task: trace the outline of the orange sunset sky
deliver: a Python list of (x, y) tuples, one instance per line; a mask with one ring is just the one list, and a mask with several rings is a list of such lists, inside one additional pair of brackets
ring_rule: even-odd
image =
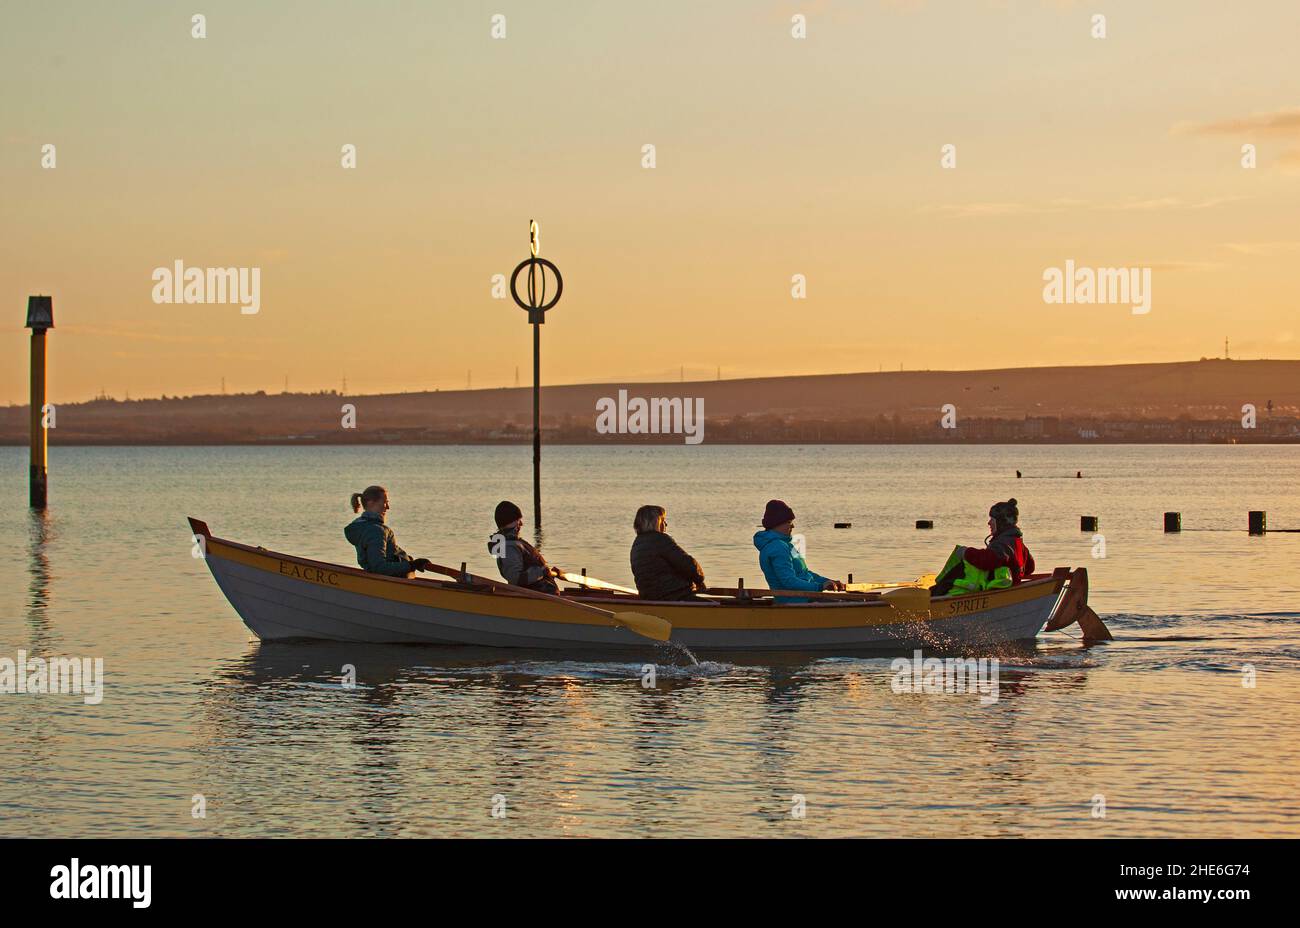
[[(306, 390), (347, 387), (354, 393), (465, 387), (530, 383), (531, 335), (519, 308), (491, 296), (491, 281), (527, 255), (527, 220), (541, 221), (543, 253), (565, 273), (565, 295), (543, 330), (544, 383), (686, 379), (914, 368), (975, 368), (1177, 360), (1219, 354), (1228, 335), (1234, 357), (1300, 358), (1300, 74), (1295, 51), (1300, 5), (1292, 0), (1197, 0), (821, 2), (189, 2), (60, 3), (7, 0), (0, 40), (0, 287), (10, 322), (1, 331), (0, 402), (26, 402), (26, 295), (53, 294), (56, 324), (51, 340), (51, 400), (214, 392)], [(261, 312), (244, 316), (235, 305), (155, 305), (151, 272), (180, 258), (188, 265), (261, 267)], [(1070, 259), (1080, 265), (1152, 268), (1152, 312), (1134, 316), (1126, 306), (1044, 304), (1042, 272)], [(807, 299), (791, 299), (791, 275), (807, 275)], [(207, 38), (191, 37), (193, 13), (205, 14)], [(343, 145), (357, 146), (357, 168), (340, 166)], [(1242, 145), (1256, 145), (1257, 168), (1242, 168)], [(806, 16), (807, 39), (792, 38), (792, 15)], [(956, 168), (940, 166), (943, 145), (956, 145)], [(1106, 15), (1106, 38), (1093, 38), (1093, 13)], [(493, 14), (505, 15), (506, 37), (492, 37)], [(56, 167), (42, 167), (42, 146), (55, 145)], [(654, 169), (642, 167), (644, 144), (656, 145)]]

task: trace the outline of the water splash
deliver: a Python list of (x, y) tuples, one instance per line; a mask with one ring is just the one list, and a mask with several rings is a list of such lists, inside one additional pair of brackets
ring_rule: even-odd
[(669, 651), (675, 651), (686, 656), (693, 667), (700, 667), (700, 662), (695, 656), (684, 644), (670, 639), (658, 646)]

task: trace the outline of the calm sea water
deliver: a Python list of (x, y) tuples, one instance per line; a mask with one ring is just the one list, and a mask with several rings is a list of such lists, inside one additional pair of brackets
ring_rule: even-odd
[[(814, 570), (859, 580), (909, 578), (938, 568), (953, 543), (979, 543), (989, 502), (1015, 495), (1039, 567), (1087, 565), (1094, 603), (1119, 640), (1085, 649), (1073, 628), (1001, 657), (1001, 699), (893, 693), (888, 658), (761, 657), (683, 666), (682, 658), (648, 647), (644, 659), (591, 660), (492, 650), (314, 644), (261, 645), (251, 638), (191, 549), (186, 514), (206, 519), (218, 536), (347, 564), (353, 553), (342, 537), (348, 493), (376, 481), (389, 487), (398, 539), (411, 553), (493, 574), (485, 545), (494, 504), (505, 496), (530, 509), (530, 448), (53, 448), (51, 510), (41, 518), (26, 510), (26, 449), (0, 448), (0, 489), (16, 511), (0, 528), (0, 653), (102, 657), (107, 683), (98, 706), (71, 695), (0, 694), (0, 720), (9, 760), (0, 771), (0, 836), (413, 836), (1300, 836), (1300, 534), (1246, 535), (1246, 510), (1267, 509), (1271, 526), (1300, 528), (1300, 449), (1284, 447), (702, 447), (547, 449), (545, 554), (557, 564), (627, 583), (632, 512), (644, 502), (668, 507), (671, 533), (701, 561), (711, 582), (761, 581), (751, 540), (765, 500), (778, 495), (794, 506)], [(1106, 554), (1078, 525), (1082, 514), (1099, 516)], [(1181, 510), (1187, 533), (1162, 535), (1161, 512)], [(640, 686), (645, 662), (659, 664), (657, 688)], [(342, 665), (356, 665), (357, 687), (341, 686)], [(206, 797), (206, 818), (192, 817), (194, 795)], [(505, 818), (493, 818), (494, 797), (505, 797)], [(915, 531), (916, 518), (934, 519), (935, 531)], [(790, 815), (799, 795), (806, 815)]]

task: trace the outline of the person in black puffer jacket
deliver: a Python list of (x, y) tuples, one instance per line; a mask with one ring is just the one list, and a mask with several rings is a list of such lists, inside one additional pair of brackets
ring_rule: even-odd
[(666, 512), (661, 506), (641, 506), (634, 519), (634, 528), (637, 533), (630, 552), (631, 566), (638, 592), (643, 599), (662, 601), (687, 600), (695, 599), (694, 590), (706, 588), (704, 574), (698, 562), (679, 546), (665, 531), (667, 525)]

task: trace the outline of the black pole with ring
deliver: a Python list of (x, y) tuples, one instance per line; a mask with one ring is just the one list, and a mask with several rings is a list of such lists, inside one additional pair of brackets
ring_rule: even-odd
[[(545, 322), (545, 313), (557, 304), (563, 292), (563, 280), (558, 268), (551, 262), (540, 258), (539, 228), (537, 222), (530, 219), (530, 257), (516, 266), (510, 280), (511, 294), (517, 305), (528, 312), (528, 321), (533, 327), (534, 370), (533, 389), (533, 483), (535, 532), (541, 534), (541, 495), (540, 472), (541, 450), (540, 411), (540, 325)], [(520, 273), (527, 268), (527, 303), (521, 298), (517, 286)], [(547, 302), (547, 271), (554, 277), (555, 289), (554, 296)]]

